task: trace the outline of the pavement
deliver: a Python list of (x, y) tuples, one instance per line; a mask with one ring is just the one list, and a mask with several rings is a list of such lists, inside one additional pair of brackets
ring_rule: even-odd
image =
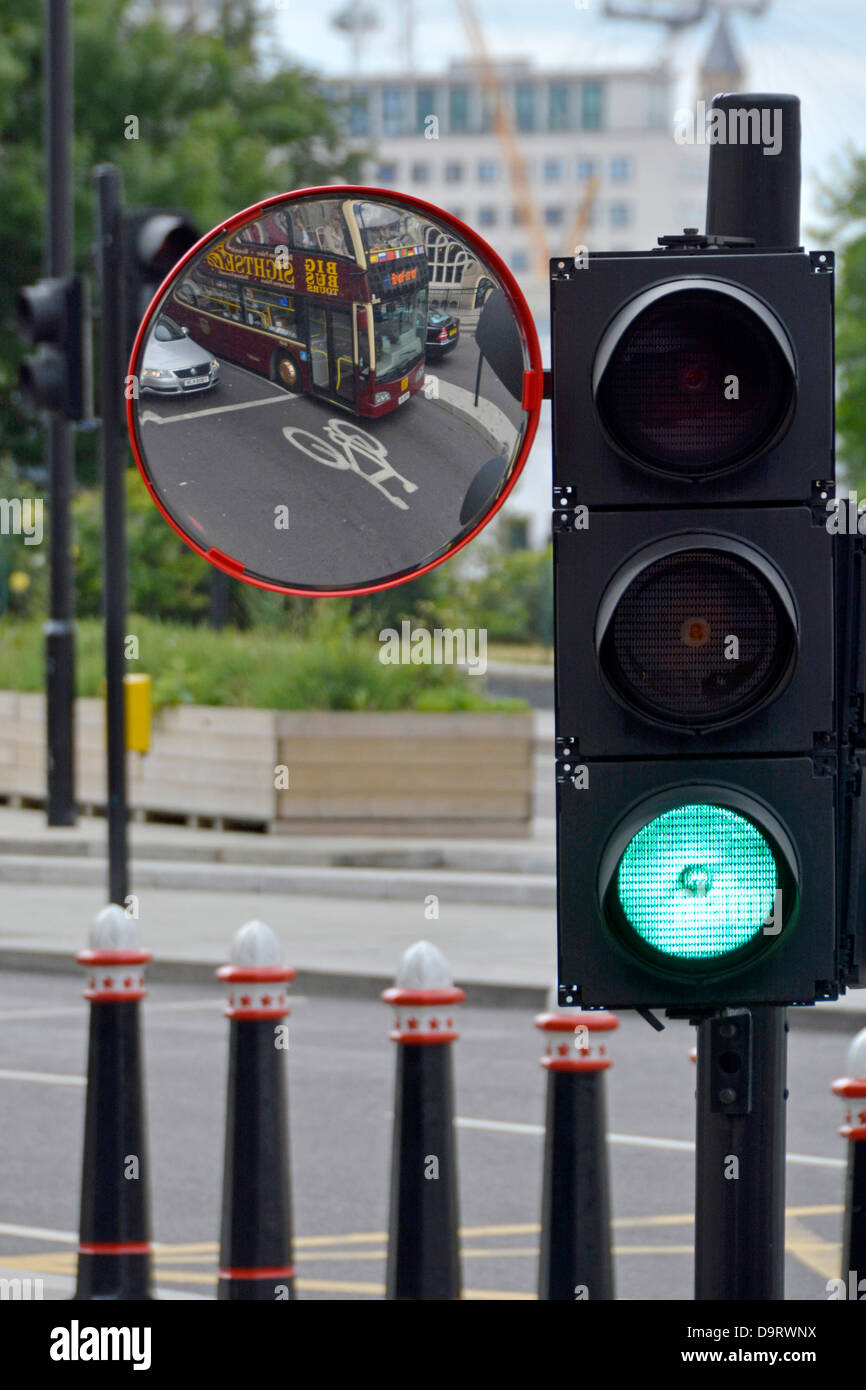
[[(457, 979), (477, 1005), (545, 1008), (556, 973), (555, 844), (552, 711), (536, 710), (535, 817), (526, 838), (501, 840), (433, 837), (291, 836), (143, 822), (130, 824), (132, 911), (138, 914), (142, 944), (154, 953), (150, 979), (203, 985), (226, 960), (235, 931), (254, 916), (267, 921), (281, 937), (287, 961), (299, 971), (299, 987), (309, 994), (373, 998), (392, 981), (403, 952), (418, 939), (429, 938), (445, 952)], [(91, 921), (107, 900), (106, 827), (103, 818), (82, 816), (74, 827), (48, 828), (42, 811), (0, 806), (0, 969), (76, 972), (75, 955), (84, 947)], [(817, 1026), (851, 1032), (866, 1025), (866, 990), (852, 990), (835, 1002), (788, 1010), (792, 1026)]]

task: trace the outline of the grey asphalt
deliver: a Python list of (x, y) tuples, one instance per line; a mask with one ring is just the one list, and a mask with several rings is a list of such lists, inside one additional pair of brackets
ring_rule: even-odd
[[(387, 1037), (391, 1011), (382, 1003), (309, 997), (294, 1000), (287, 1057), (299, 1295), (303, 1299), (381, 1299), (384, 1271), (394, 1050)], [(69, 1297), (74, 1266), (82, 1128), (87, 1011), (76, 981), (39, 975), (0, 974), (0, 1089), (6, 1121), (0, 1130), (0, 1276), (44, 1277), (46, 1296)], [(471, 995), (459, 1011), (460, 1041), (454, 1046), (464, 1283), (469, 1297), (531, 1298), (535, 1290), (545, 1081), (531, 1008), (475, 1008)], [(681, 1021), (656, 1034), (635, 1016), (625, 1016), (610, 1042), (614, 1066), (607, 1076), (617, 1297), (625, 1299), (684, 1300), (691, 1297), (694, 1160), (692, 1030)], [(227, 1033), (220, 986), (153, 985), (144, 1009), (151, 1180), (157, 1280), (163, 1296), (213, 1297), (219, 1213)], [(837, 1134), (843, 1111), (828, 1084), (845, 1070), (845, 1037), (836, 1033), (808, 1031), (790, 1036), (787, 1298), (822, 1300), (827, 1280), (838, 1274), (845, 1146)]]
[[(225, 362), (215, 390), (181, 398), (141, 397), (140, 434), (148, 471), (162, 501), (187, 534), (204, 548), (216, 547), (261, 577), (296, 586), (325, 588), (369, 583), (410, 570), (439, 556), (466, 528), (461, 509), (470, 484), (483, 465), (503, 452), (488, 431), (488, 417), (495, 419), (484, 387), (478, 409), (459, 379), (469, 377), (468, 363), (458, 372), (457, 355), (476, 356), (468, 340), (449, 359), (431, 365), (430, 374), (442, 382), (442, 392), (429, 398), (423, 389), (392, 413), (375, 420), (355, 416), (326, 401), (285, 392), (265, 379)], [(511, 435), (521, 419), (520, 404), (507, 397), (511, 407), (505, 431)], [(275, 526), (276, 508), (288, 508), (289, 525)], [(354, 449), (342, 444), (342, 438), (364, 441)], [(285, 428), (306, 434), (285, 436)]]

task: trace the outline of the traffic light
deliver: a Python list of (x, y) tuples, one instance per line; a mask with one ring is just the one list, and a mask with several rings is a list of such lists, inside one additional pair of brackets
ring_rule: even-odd
[(559, 1003), (614, 1007), (662, 1007), (686, 1012), (728, 1005), (804, 1003), (835, 996), (854, 963), (837, 923), (838, 849), (847, 766), (835, 647), (841, 555), (827, 520), (834, 487), (833, 258), (829, 252), (775, 251), (688, 232), (650, 253), (590, 254), (587, 264), (552, 262), (559, 962)]
[(185, 253), (201, 238), (199, 233), (184, 213), (150, 206), (126, 210), (123, 216), (124, 232), (125, 314), (126, 335), (130, 354), (140, 324), (159, 287)]
[(19, 290), (17, 306), (18, 334), (26, 344), (38, 345), (38, 352), (24, 358), (19, 367), (18, 387), (24, 406), (33, 411), (51, 411), (70, 421), (81, 421), (92, 416), (92, 386), (89, 299), (86, 281), (78, 276), (44, 278)]

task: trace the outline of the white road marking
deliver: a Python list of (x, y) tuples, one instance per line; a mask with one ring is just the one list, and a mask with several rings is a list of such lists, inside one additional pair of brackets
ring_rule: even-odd
[[(544, 1126), (537, 1124), (497, 1121), (463, 1117), (456, 1117), (455, 1127), (474, 1130), (544, 1136)], [(695, 1142), (663, 1138), (625, 1134), (607, 1133), (608, 1141), (613, 1144), (686, 1152), (695, 1152)], [(845, 1159), (790, 1153), (785, 1156), (789, 1163), (838, 1169), (846, 1166)]]
[(149, 410), (142, 411), (138, 417), (139, 424), (150, 422), (161, 425), (190, 420), (213, 415), (252, 408), (274, 403), (280, 403), (289, 404), (301, 397), (282, 394), (277, 396), (251, 401), (209, 408), (175, 415), (167, 417), (160, 416), (153, 411)]
[[(78, 1232), (61, 1230), (6, 1222), (0, 1222), (0, 1235), (45, 1242), (77, 1245), (79, 1240)], [(165, 1251), (174, 1252), (176, 1247), (170, 1243), (151, 1241), (151, 1249), (155, 1256)], [(4, 1257), (0, 1254), (0, 1264)]]
[[(87, 1019), (86, 1002), (79, 1005), (40, 1009), (0, 1010), (0, 1021), (40, 1020), (66, 1016), (78, 1016)], [(218, 991), (212, 999), (200, 1000), (163, 1002), (144, 1000), (144, 1008), (147, 1013), (162, 1012), (181, 1012), (199, 1010), (211, 1010), (224, 1007), (224, 1000)], [(292, 1004), (307, 1003), (306, 997), (298, 996), (292, 998)]]
[(37, 1072), (0, 1069), (0, 1080), (5, 1080), (45, 1084), (55, 1084), (73, 1086), (84, 1086), (86, 1082), (86, 1077), (66, 1074), (43, 1073)]
[(78, 1244), (78, 1233), (46, 1228), (0, 1222), (0, 1235), (4, 1235), (28, 1239), (45, 1241), (53, 1243)]

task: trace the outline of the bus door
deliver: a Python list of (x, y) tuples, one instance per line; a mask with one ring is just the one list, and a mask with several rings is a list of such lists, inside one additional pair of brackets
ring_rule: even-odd
[(308, 348), (310, 356), (311, 388), (314, 393), (337, 398), (349, 404), (355, 403), (355, 375), (351, 311), (349, 306), (314, 304), (308, 304)]

